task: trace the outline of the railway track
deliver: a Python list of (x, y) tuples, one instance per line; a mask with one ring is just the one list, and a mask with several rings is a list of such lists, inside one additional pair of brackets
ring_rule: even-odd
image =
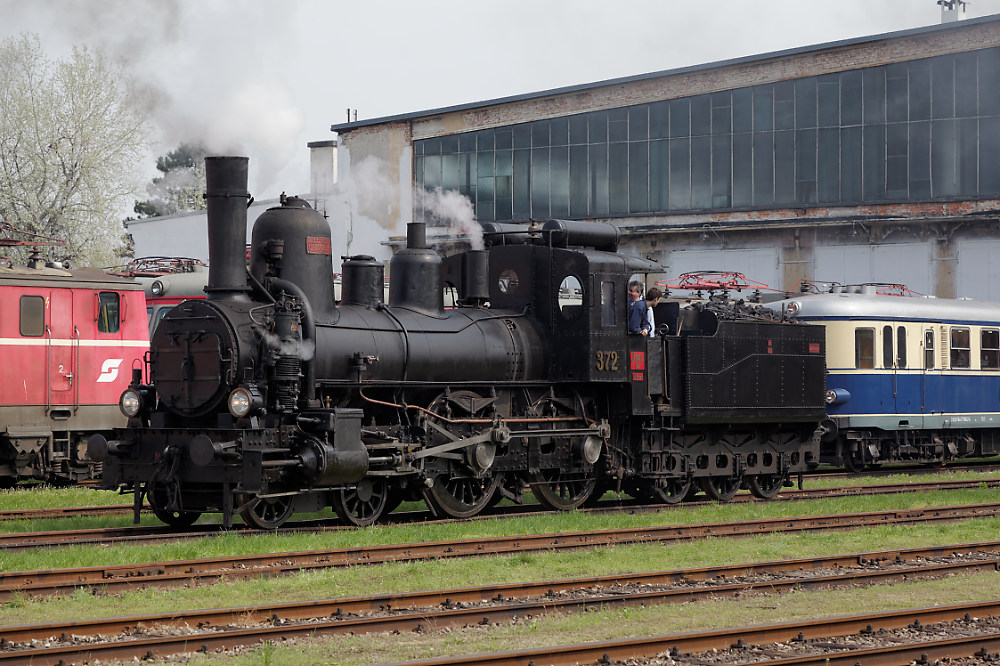
[[(750, 593), (773, 594), (793, 589), (872, 584), (997, 570), (1000, 565), (1000, 541), (817, 557), (734, 565), (426, 591), (386, 595), (308, 601), (6, 627), (1, 627), (0, 664), (57, 663), (61, 660), (145, 659), (181, 652), (223, 650), (267, 640), (279, 640), (307, 636), (409, 631), (473, 624), (496, 623), (553, 612), (575, 612), (590, 608), (678, 603)], [(752, 643), (818, 635), (835, 635), (852, 624), (842, 617), (837, 623), (828, 620), (795, 626), (801, 634), (785, 626), (747, 630), (735, 637), (732, 630), (637, 641), (641, 645), (680, 651), (731, 649), (750, 651)], [(618, 642), (549, 648), (556, 660), (535, 663), (575, 663), (598, 649), (596, 658), (624, 658)], [(433, 661), (427, 663), (529, 663), (522, 653)], [(909, 614), (925, 622), (940, 622), (951, 614), (920, 611)], [(1000, 601), (976, 606), (975, 615), (1000, 615)], [(895, 618), (889, 614), (878, 614), (878, 628)], [(876, 626), (869, 614), (861, 627)], [(644, 654), (633, 647), (628, 659)]]
[(552, 534), (521, 535), (423, 543), (368, 545), (361, 547), (193, 559), (167, 562), (81, 567), (0, 573), (0, 601), (9, 601), (17, 595), (45, 596), (68, 593), (82, 587), (90, 587), (109, 593), (142, 587), (172, 587), (230, 579), (242, 579), (295, 573), (303, 570), (375, 564), (388, 561), (410, 561), (558, 550), (568, 550), (637, 543), (660, 543), (708, 538), (737, 537), (769, 533), (797, 532), (948, 521), (1000, 515), (999, 502), (944, 507), (698, 524), (633, 528)]
[[(5, 550), (9, 552), (43, 546), (59, 546), (134, 542), (139, 543), (161, 542), (209, 536), (226, 531), (220, 524), (206, 523), (180, 531), (166, 526), (136, 526), (0, 533), (0, 551)], [(1000, 488), (1000, 478), (965, 481), (930, 481), (926, 482), (793, 490), (787, 490), (772, 501), (784, 501), (866, 495), (970, 489), (982, 487)], [(578, 509), (584, 512), (616, 511), (624, 507), (635, 512), (654, 512), (670, 510), (678, 505), (645, 504), (635, 500), (603, 500), (593, 507)], [(315, 532), (355, 528), (342, 525), (335, 518), (292, 522), (277, 530), (271, 530), (269, 534)], [(546, 510), (538, 505), (498, 507), (472, 519), (487, 519), (499, 516), (512, 517), (556, 512)], [(428, 521), (442, 522), (423, 510), (392, 513), (386, 522), (398, 524)], [(58, 517), (67, 515), (65, 508), (37, 510), (39, 516)], [(759, 501), (748, 493), (740, 493), (732, 501), (741, 502)], [(262, 532), (238, 525), (234, 530), (250, 534)], [(685, 502), (682, 506), (692, 506), (710, 501), (702, 499), (694, 502)], [(121, 510), (131, 512), (131, 504)], [(0, 512), (1, 521), (5, 512)]]

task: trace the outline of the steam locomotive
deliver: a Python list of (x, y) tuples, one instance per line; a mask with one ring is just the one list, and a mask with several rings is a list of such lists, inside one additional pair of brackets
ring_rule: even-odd
[[(144, 496), (162, 521), (175, 526), (189, 525), (205, 512), (220, 513), (226, 526), (238, 515), (255, 528), (276, 529), (294, 513), (331, 508), (349, 525), (370, 525), (406, 499), (422, 499), (439, 516), (471, 517), (504, 497), (523, 502), (526, 487), (543, 506), (570, 510), (610, 488), (671, 503), (699, 490), (723, 502), (744, 486), (760, 497), (772, 497), (794, 475), (818, 463), (825, 404), (825, 340), (822, 326), (795, 324), (762, 307), (711, 301), (687, 308), (667, 303), (658, 307), (656, 336), (628, 335), (625, 292), (630, 275), (662, 271), (655, 263), (617, 253), (618, 228), (599, 223), (550, 220), (541, 225), (488, 224), (484, 228), (487, 247), (442, 257), (427, 246), (425, 225), (409, 224), (406, 245), (391, 259), (388, 303), (383, 302), (384, 266), (366, 255), (344, 258), (341, 303), (335, 304), (331, 274), (331, 241), (328, 222), (297, 197), (263, 213), (254, 225), (248, 267), (245, 248), (248, 159), (243, 157), (206, 158), (210, 266), (206, 299), (183, 301), (164, 316), (152, 335), (147, 368), (137, 370), (119, 402), (129, 426), (89, 440), (89, 454), (104, 463), (102, 488), (133, 493), (136, 518)], [(455, 309), (442, 304), (444, 284), (455, 285), (461, 300)]]

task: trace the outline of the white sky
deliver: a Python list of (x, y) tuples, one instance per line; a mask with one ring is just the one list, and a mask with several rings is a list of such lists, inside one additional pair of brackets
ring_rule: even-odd
[[(98, 46), (124, 61), (142, 79), (165, 95), (157, 119), (164, 140), (151, 157), (163, 154), (185, 140), (203, 140), (214, 152), (250, 155), (251, 189), (258, 199), (272, 198), (281, 191), (302, 192), (308, 188), (308, 142), (335, 138), (329, 126), (346, 121), (346, 108), (357, 109), (359, 119), (399, 114), (829, 42), (939, 24), (942, 13), (935, 0), (709, 0), (508, 0), (493, 3), (480, 0), (179, 0), (0, 0), (0, 39), (24, 32), (38, 33), (48, 56), (63, 57), (74, 43)], [(968, 19), (1000, 12), (1000, 0), (972, 0), (967, 7)], [(150, 160), (149, 177), (156, 175)]]

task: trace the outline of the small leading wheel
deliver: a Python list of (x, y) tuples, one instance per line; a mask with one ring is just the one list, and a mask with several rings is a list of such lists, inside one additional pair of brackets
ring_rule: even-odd
[(772, 499), (779, 494), (783, 486), (785, 478), (784, 474), (761, 474), (747, 477), (747, 487), (754, 496), (761, 499)]
[(494, 475), (483, 477), (458, 477), (450, 478), (444, 475), (440, 475), (435, 478), (432, 486), (424, 491), (426, 502), (435, 510), (455, 518), (468, 518), (476, 515), (489, 505), (503, 479), (503, 475)]
[(682, 501), (692, 489), (693, 482), (691, 477), (686, 477), (682, 478), (675, 478), (666, 480), (662, 486), (653, 486), (651, 490), (653, 497), (657, 500), (669, 504), (676, 504)]
[(378, 520), (388, 507), (390, 492), (389, 484), (384, 479), (376, 478), (363, 478), (355, 487), (349, 490), (343, 489), (335, 490), (332, 495), (332, 506), (339, 518), (346, 524), (357, 526), (369, 526)]
[(176, 528), (185, 528), (191, 526), (201, 516), (201, 512), (193, 511), (176, 511), (165, 508), (170, 504), (168, 488), (160, 483), (151, 483), (147, 489), (147, 497), (154, 514), (162, 522)]
[(246, 523), (252, 527), (263, 530), (270, 530), (277, 529), (286, 522), (293, 512), (294, 500), (293, 496), (282, 496), (278, 497), (259, 498), (251, 505), (241, 511), (240, 515)]
[(579, 507), (593, 494), (598, 482), (595, 475), (564, 475), (558, 470), (544, 470), (534, 475), (530, 482), (532, 492), (541, 505), (552, 510), (570, 510)]
[(742, 482), (742, 478), (723, 476), (716, 476), (714, 477), (704, 477), (699, 479), (699, 485), (709, 498), (713, 499), (720, 502), (726, 502), (732, 499), (740, 488)]

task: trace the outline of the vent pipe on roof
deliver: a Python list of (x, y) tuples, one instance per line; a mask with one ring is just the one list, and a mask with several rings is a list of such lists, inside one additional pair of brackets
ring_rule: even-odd
[(937, 4), (941, 5), (941, 24), (954, 22), (965, 18), (966, 0), (937, 0)]

